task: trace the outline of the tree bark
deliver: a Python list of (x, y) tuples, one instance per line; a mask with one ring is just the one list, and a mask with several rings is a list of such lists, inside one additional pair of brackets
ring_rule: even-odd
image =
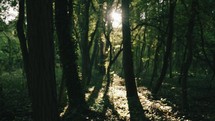
[(125, 81), (126, 91), (128, 103), (130, 115), (130, 119), (131, 121), (146, 120), (144, 113), (144, 111), (138, 97), (137, 93), (137, 89), (135, 81), (134, 74), (133, 60), (131, 48), (131, 35), (130, 31), (129, 12), (129, 8), (130, 0), (123, 0), (122, 3), (122, 26), (123, 44), (123, 64)]
[(56, 27), (58, 38), (61, 62), (63, 66), (63, 71), (64, 79), (66, 84), (67, 92), (69, 100), (69, 106), (68, 111), (73, 110), (74, 110), (78, 111), (74, 113), (85, 111), (87, 109), (87, 105), (85, 99), (84, 93), (81, 86), (80, 79), (78, 73), (78, 67), (76, 62), (77, 60), (76, 48), (76, 44), (75, 40), (71, 36), (73, 25), (71, 22), (72, 15), (73, 11), (72, 8), (70, 10), (69, 7), (72, 7), (72, 2), (74, 1), (70, 0), (71, 1), (65, 0), (56, 0), (55, 14), (56, 16), (55, 20), (56, 22)]
[(31, 100), (32, 102), (32, 112), (33, 110), (32, 116), (34, 121), (58, 121), (59, 119), (57, 108), (56, 85), (55, 76), (54, 53), (53, 30), (52, 0), (27, 0), (26, 4), (27, 8), (27, 36), (28, 40), (29, 60), (29, 73), (30, 77), (28, 81)]

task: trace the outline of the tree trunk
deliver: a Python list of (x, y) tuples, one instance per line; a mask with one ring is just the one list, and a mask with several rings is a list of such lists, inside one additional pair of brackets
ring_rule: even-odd
[(137, 76), (142, 77), (140, 76), (141, 74), (144, 75), (141, 73), (145, 72), (143, 70), (143, 64), (144, 66), (142, 58), (143, 57), (144, 49), (146, 46), (146, 37), (147, 27), (146, 25), (144, 29), (143, 40), (142, 44), (140, 48), (139, 60), (138, 58), (139, 62), (137, 65)]
[(92, 43), (94, 41), (93, 51), (91, 57), (90, 65), (89, 74), (89, 78), (87, 84), (88, 85), (89, 85), (91, 80), (93, 69), (93, 67), (96, 62), (95, 63), (96, 58), (98, 55), (98, 50), (99, 52), (98, 46), (99, 48), (99, 42), (103, 40), (101, 40), (102, 33), (101, 29), (103, 22), (102, 24), (103, 20), (102, 22), (103, 16), (103, 12), (102, 14), (103, 10), (102, 12), (103, 2), (100, 6), (98, 13), (98, 19), (96, 23), (96, 26), (94, 31), (91, 35), (91, 39)]
[[(22, 57), (24, 62), (23, 64), (24, 72), (25, 70), (27, 80), (30, 80), (29, 67), (28, 68), (29, 64), (29, 57), (28, 57), (29, 55), (26, 41), (27, 41), (25, 36), (24, 27), (23, 28), (24, 24), (25, 6), (25, 2), (24, 0), (20, 0), (19, 3), (19, 12), (17, 24), (17, 32), (20, 44), (21, 51), (22, 53)], [(28, 88), (30, 88), (29, 86), (28, 84)]]
[(28, 39), (29, 61), (29, 74), (30, 80), (28, 80), (29, 86), (29, 90), (32, 103), (32, 112), (33, 110), (32, 116), (34, 121), (58, 121), (59, 119), (57, 108), (56, 85), (55, 77), (54, 54), (53, 30), (52, 7), (52, 0), (27, 0), (27, 33)]
[(98, 69), (101, 74), (104, 75), (106, 73), (105, 62), (105, 55), (104, 51), (105, 47), (105, 43), (101, 40), (100, 41), (99, 55), (99, 67), (98, 65), (99, 69)]
[[(149, 86), (152, 87), (155, 76), (156, 78), (158, 74), (157, 75), (158, 67), (159, 53), (160, 49), (162, 45), (163, 44), (159, 41), (156, 48), (154, 58), (153, 65), (154, 63), (153, 68), (152, 75)], [(158, 40), (161, 40), (159, 38), (161, 37), (158, 37)]]
[(169, 60), (169, 78), (173, 78), (172, 71), (173, 67), (172, 62), (172, 58), (173, 58), (171, 53)]
[(135, 83), (134, 72), (133, 61), (132, 57), (131, 44), (131, 35), (130, 31), (129, 14), (129, 4), (130, 4), (129, 0), (123, 0), (122, 3), (122, 25), (123, 43), (123, 61), (124, 73), (126, 90), (128, 103), (130, 114), (130, 119), (131, 121), (146, 120), (142, 106), (139, 100), (139, 98), (137, 94), (137, 88)]
[(81, 63), (82, 61), (81, 67), (82, 75), (83, 85), (86, 86), (87, 82), (90, 82), (90, 63), (89, 65), (90, 60), (90, 56), (89, 51), (90, 49), (88, 37), (89, 33), (89, 14), (90, 0), (83, 0), (81, 1), (80, 2), (80, 11), (81, 15), (79, 17), (80, 30), (81, 36), (80, 46), (81, 48)]
[(178, 79), (181, 81), (182, 91), (182, 103), (183, 109), (188, 109), (187, 94), (187, 82), (188, 72), (190, 67), (192, 63), (193, 55), (193, 44), (195, 43), (193, 37), (193, 31), (195, 23), (196, 14), (197, 10), (197, 4), (198, 4), (196, 0), (192, 0), (191, 11), (191, 15), (189, 20), (187, 34), (186, 33), (187, 45), (187, 54), (185, 60), (185, 61), (182, 66), (183, 68), (182, 67), (181, 77)]
[(162, 84), (166, 74), (168, 67), (169, 61), (171, 60), (169, 60), (171, 55), (172, 45), (173, 38), (174, 28), (174, 12), (176, 4), (176, 1), (174, 0), (170, 0), (169, 16), (168, 25), (169, 29), (168, 30), (168, 36), (166, 44), (166, 48), (163, 60), (163, 64), (162, 68), (161, 73), (153, 90), (152, 91), (153, 95), (156, 95), (161, 87)]
[(69, 100), (69, 111), (72, 110), (76, 110), (77, 112), (81, 112), (87, 109), (87, 105), (85, 99), (84, 93), (83, 92), (78, 74), (78, 69), (76, 61), (77, 61), (76, 46), (75, 40), (73, 39), (71, 35), (73, 26), (71, 18), (72, 18), (72, 0), (68, 2), (68, 0), (56, 0), (55, 12), (56, 18), (56, 27), (58, 38), (60, 54), (60, 58), (63, 66), (63, 71), (64, 79), (66, 84), (67, 92)]
[(98, 69), (100, 73), (100, 74), (105, 75), (106, 71), (105, 64), (105, 42), (102, 40), (101, 35), (102, 37), (102, 32), (104, 28), (104, 23), (103, 19), (104, 15), (103, 12), (104, 14), (103, 4), (104, 6), (104, 0), (100, 0), (99, 2), (100, 6), (99, 5), (100, 12), (99, 10), (100, 14), (99, 12), (100, 20), (100, 22), (101, 26), (100, 24), (101, 29), (100, 27), (101, 30), (99, 42), (99, 59), (98, 57), (99, 61), (99, 64)]

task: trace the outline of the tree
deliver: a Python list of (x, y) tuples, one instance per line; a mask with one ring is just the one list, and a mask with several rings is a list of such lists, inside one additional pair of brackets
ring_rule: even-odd
[(167, 72), (168, 67), (170, 60), (172, 48), (173, 35), (174, 31), (174, 12), (176, 4), (176, 0), (170, 0), (169, 16), (168, 25), (168, 36), (167, 38), (166, 47), (163, 60), (163, 64), (161, 73), (153, 90), (152, 92), (155, 96), (157, 94), (162, 84), (163, 80), (164, 79)]
[[(28, 61), (29, 57), (28, 57), (29, 55), (27, 46), (27, 42), (25, 33), (24, 29), (23, 25), (24, 27), (25, 11), (25, 0), (20, 0), (19, 3), (19, 13), (17, 23), (17, 32), (20, 44), (21, 52), (22, 52), (22, 56), (24, 63), (23, 62), (24, 68), (24, 72), (25, 70), (27, 80), (30, 80), (29, 66), (29, 59)], [(28, 86), (30, 89), (29, 85)]]
[(193, 34), (195, 22), (196, 15), (198, 2), (197, 0), (192, 0), (191, 10), (191, 14), (188, 25), (186, 36), (186, 46), (184, 54), (185, 54), (184, 57), (185, 57), (184, 60), (183, 65), (182, 63), (181, 75), (179, 79), (180, 83), (181, 81), (182, 91), (182, 105), (184, 109), (188, 109), (187, 94), (187, 82), (188, 72), (191, 65), (192, 64), (193, 54), (194, 40)]
[(129, 0), (123, 0), (122, 3), (122, 25), (123, 43), (123, 64), (125, 81), (126, 91), (129, 108), (130, 114), (130, 119), (131, 121), (142, 120), (146, 120), (142, 106), (140, 103), (139, 98), (137, 92), (137, 88), (135, 83), (134, 72), (132, 55), (131, 46), (131, 35), (130, 31), (129, 12), (129, 4), (130, 4)]
[(52, 7), (52, 0), (40, 0), (36, 1), (32, 0), (26, 0), (27, 12), (27, 42), (24, 33), (23, 27), (24, 15), (24, 0), (20, 0), (20, 8), (19, 19), (17, 24), (17, 28), (18, 34), (20, 41), (24, 63), (24, 67), (26, 72), (28, 86), (29, 94), (31, 99), (32, 105), (32, 117), (34, 121), (58, 121), (59, 119), (57, 108), (56, 85), (55, 77), (54, 60), (54, 49), (53, 38)]
[(88, 37), (89, 33), (89, 12), (90, 4), (91, 0), (82, 0), (81, 2), (80, 0), (79, 6), (80, 4), (79, 11), (80, 13), (79, 17), (79, 21), (78, 19), (80, 26), (80, 35), (81, 39), (80, 44), (81, 53), (81, 57), (82, 61), (81, 59), (82, 65), (81, 63), (82, 78), (84, 85), (83, 83), (84, 87), (87, 83), (89, 83), (91, 78), (90, 67), (90, 63), (89, 65), (90, 59), (90, 53), (89, 55), (90, 46)]
[(85, 111), (87, 109), (87, 105), (85, 99), (85, 98), (81, 85), (78, 73), (77, 59), (76, 48), (76, 43), (72, 36), (72, 30), (73, 26), (72, 22), (71, 22), (73, 18), (72, 19), (73, 7), (72, 9), (73, 0), (56, 0), (55, 4), (56, 6), (55, 10), (56, 20), (56, 27), (58, 38), (60, 54), (60, 58), (63, 66), (63, 79), (66, 83), (67, 90), (69, 101), (69, 107), (68, 109), (69, 113), (72, 109), (77, 111), (73, 113), (81, 112)]

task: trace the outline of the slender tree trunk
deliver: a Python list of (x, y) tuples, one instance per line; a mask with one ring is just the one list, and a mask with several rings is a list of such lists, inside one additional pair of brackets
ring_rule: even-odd
[(172, 64), (172, 60), (173, 58), (171, 53), (169, 60), (169, 78), (173, 78), (172, 71), (173, 65)]
[(99, 42), (99, 51), (98, 64), (97, 68), (100, 74), (101, 73), (103, 75), (107, 74), (106, 73), (106, 69), (105, 64), (106, 60), (105, 49), (105, 43), (104, 39), (103, 41), (101, 37), (104, 32), (105, 35), (105, 29), (106, 31), (105, 27), (106, 28), (104, 20), (103, 22), (104, 14), (104, 0), (99, 0), (99, 11), (100, 25), (101, 29), (100, 27), (101, 30)]
[(125, 82), (127, 97), (130, 114), (130, 119), (131, 121), (146, 120), (144, 113), (144, 111), (138, 97), (137, 93), (137, 89), (134, 76), (134, 71), (132, 55), (131, 46), (131, 35), (130, 31), (129, 14), (129, 8), (130, 0), (123, 0), (122, 3), (122, 25), (123, 43), (123, 64), (124, 70)]
[[(161, 42), (158, 42), (158, 44), (156, 48), (154, 58), (154, 63), (153, 61), (154, 65), (153, 68), (152, 75), (150, 83), (149, 87), (150, 86), (151, 88), (155, 77), (157, 77), (158, 64), (159, 54), (160, 49), (162, 44)], [(159, 38), (161, 37), (157, 37)], [(158, 39), (158, 40), (159, 40), (160, 39)]]
[[(27, 80), (30, 80), (29, 67), (29, 57), (28, 57), (29, 55), (27, 46), (27, 42), (24, 30), (24, 20), (25, 16), (24, 18), (25, 12), (25, 0), (20, 0), (19, 3), (19, 12), (17, 24), (17, 32), (20, 44), (21, 52), (22, 52), (22, 56), (24, 63), (23, 62), (24, 72), (25, 70)], [(28, 88), (30, 88), (29, 86), (28, 84)]]
[(187, 84), (188, 72), (190, 67), (192, 63), (193, 55), (193, 44), (195, 43), (193, 37), (193, 33), (195, 22), (196, 15), (197, 9), (197, 4), (198, 4), (196, 0), (192, 0), (191, 11), (191, 15), (189, 20), (187, 34), (186, 33), (187, 45), (187, 54), (185, 60), (185, 61), (182, 66), (183, 67), (182, 70), (181, 76), (179, 80), (181, 80), (182, 92), (182, 104), (184, 109), (188, 109), (187, 92)]
[[(91, 35), (91, 41), (95, 41), (94, 42), (93, 52), (91, 56), (90, 67), (89, 72), (90, 70), (89, 78), (91, 79), (92, 75), (93, 67), (95, 63), (96, 58), (98, 55), (99, 46), (99, 42), (101, 42), (102, 30), (101, 28), (103, 24), (103, 1), (99, 1), (101, 2), (99, 8), (98, 15), (98, 19), (96, 23), (96, 26), (94, 31)], [(92, 80), (89, 80), (88, 80), (87, 84), (88, 86), (90, 82), (88, 82)]]
[(168, 36), (166, 44), (166, 48), (163, 60), (163, 64), (162, 68), (161, 73), (153, 90), (152, 91), (153, 95), (156, 95), (161, 87), (162, 84), (166, 74), (168, 67), (169, 61), (170, 61), (169, 59), (171, 55), (172, 45), (173, 38), (174, 28), (174, 13), (176, 2), (176, 0), (170, 0), (169, 16), (168, 25), (169, 29), (168, 30)]
[(51, 0), (27, 0), (27, 33), (28, 39), (29, 61), (29, 74), (30, 79), (28, 82), (30, 86), (29, 90), (32, 103), (32, 112), (33, 110), (32, 116), (34, 121), (58, 121), (59, 119), (57, 108), (56, 84), (55, 78), (54, 49), (53, 35), (52, 2)]
[(99, 54), (99, 71), (103, 76), (106, 72), (105, 63), (105, 55), (104, 51), (105, 47), (105, 43), (101, 40), (100, 39), (100, 43)]
[(90, 66), (89, 61), (90, 63), (90, 57), (89, 52), (90, 48), (88, 36), (89, 34), (89, 13), (90, 1), (92, 0), (82, 0), (80, 3), (80, 12), (81, 14), (79, 18), (80, 29), (81, 37), (80, 48), (81, 46), (81, 53), (82, 59), (81, 57), (82, 63), (81, 67), (82, 75), (83, 85), (86, 86), (87, 82), (90, 82)]
[(71, 36), (73, 25), (71, 20), (73, 11), (72, 8), (72, 0), (68, 1), (69, 0), (56, 0), (55, 12), (56, 18), (56, 27), (58, 38), (59, 43), (60, 57), (63, 67), (63, 72), (64, 78), (66, 85), (69, 101), (69, 111), (71, 110), (75, 110), (80, 113), (81, 112), (86, 110), (87, 109), (87, 105), (85, 99), (84, 93), (83, 92), (78, 74), (78, 69), (76, 61), (77, 61), (76, 47), (76, 43), (72, 36)]
[(146, 37), (147, 27), (146, 25), (144, 29), (143, 42), (140, 48), (139, 62), (137, 65), (138, 65), (137, 68), (137, 76), (141, 77), (139, 75), (143, 73), (143, 63), (142, 56), (143, 58), (144, 49), (146, 45)]
[[(153, 67), (152, 74), (149, 86), (150, 86), (151, 89), (153, 89), (153, 86), (154, 78), (158, 76), (159, 60), (159, 53), (163, 43), (164, 39), (164, 32), (161, 32), (160, 30), (158, 37), (157, 36), (158, 41), (156, 45), (157, 45), (155, 51), (153, 63)], [(160, 6), (159, 4), (161, 3), (158, 3), (158, 5), (159, 7), (157, 11), (155, 11), (159, 14), (160, 11), (164, 11), (164, 5), (165, 7), (164, 2), (164, 0), (161, 4)], [(165, 21), (163, 16), (159, 21), (158, 27), (160, 28), (164, 27), (164, 23)]]
[[(108, 93), (111, 81), (111, 77), (110, 73), (112, 64), (112, 56), (113, 56), (112, 52), (113, 50), (112, 45), (110, 40), (110, 36), (112, 31), (112, 26), (111, 19), (107, 18), (106, 22), (107, 26), (105, 26), (105, 24), (103, 29), (106, 42), (105, 44), (107, 45), (104, 46), (105, 54), (103, 60), (104, 61), (103, 64), (105, 64), (105, 62), (106, 58), (108, 61), (109, 59), (109, 64), (106, 70), (107, 72), (106, 74), (107, 78), (107, 82), (105, 91), (104, 95), (108, 95), (106, 94)], [(106, 3), (108, 4), (107, 7), (108, 9), (107, 10), (111, 9), (111, 8), (113, 4), (113, 2), (109, 1)], [(109, 50), (109, 58), (107, 59), (108, 56), (108, 48)], [(108, 11), (106, 14), (107, 14), (106, 16), (108, 15)], [(103, 65), (104, 67), (106, 66), (104, 65)]]

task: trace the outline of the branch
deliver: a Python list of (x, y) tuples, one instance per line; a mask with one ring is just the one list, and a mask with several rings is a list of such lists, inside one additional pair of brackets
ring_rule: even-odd
[(142, 22), (138, 24), (133, 28), (130, 30), (133, 31), (139, 28), (140, 27), (145, 26), (149, 26), (155, 28), (161, 32), (166, 33), (166, 32), (159, 27), (150, 23), (144, 22)]
[(123, 48), (120, 48), (120, 49), (111, 61), (110, 64), (113, 64), (116, 60), (123, 50)]

